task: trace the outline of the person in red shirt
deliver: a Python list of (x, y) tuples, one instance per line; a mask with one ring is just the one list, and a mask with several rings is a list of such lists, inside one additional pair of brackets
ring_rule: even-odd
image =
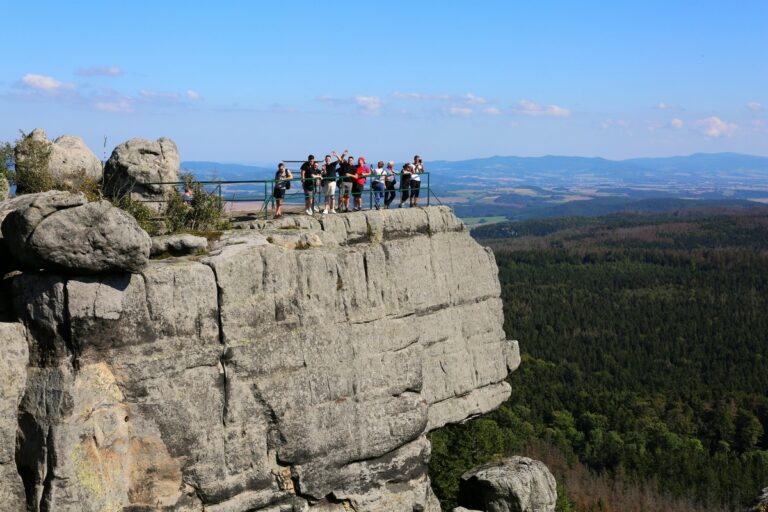
[(358, 211), (362, 210), (362, 193), (366, 182), (366, 178), (371, 175), (370, 169), (366, 166), (364, 157), (358, 157), (358, 164), (355, 170), (355, 176), (353, 184), (352, 194), (354, 198), (354, 210)]

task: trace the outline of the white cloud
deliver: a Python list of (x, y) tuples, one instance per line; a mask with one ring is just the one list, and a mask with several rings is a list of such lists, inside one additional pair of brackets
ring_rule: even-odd
[(620, 119), (616, 120), (612, 119), (608, 119), (603, 121), (600, 125), (602, 129), (607, 129), (613, 127), (625, 128), (629, 127), (629, 123), (627, 121)]
[(571, 114), (570, 110), (556, 105), (548, 105), (544, 106), (529, 100), (522, 100), (518, 102), (517, 106), (514, 110), (521, 115), (534, 116), (565, 117), (569, 117)]
[(133, 106), (131, 102), (128, 98), (123, 98), (110, 101), (95, 102), (94, 107), (98, 111), (117, 113), (125, 113), (133, 111)]
[(727, 122), (722, 120), (719, 117), (713, 116), (708, 118), (698, 120), (693, 123), (702, 133), (711, 138), (718, 138), (722, 136), (730, 136), (738, 127), (736, 124)]
[(484, 97), (477, 96), (471, 93), (467, 93), (462, 97), (466, 103), (471, 104), (483, 104), (487, 103), (487, 101)]
[(354, 99), (356, 104), (363, 109), (364, 112), (370, 114), (378, 114), (380, 110), (383, 105), (383, 101), (379, 97), (375, 96), (356, 96)]
[(499, 115), (501, 114), (501, 110), (495, 107), (490, 107), (483, 109), (483, 113), (490, 115)]
[(471, 116), (474, 112), (472, 108), (461, 106), (451, 106), (444, 109), (446, 113), (452, 116), (464, 117)]
[(185, 94), (188, 99), (192, 101), (197, 101), (201, 99), (202, 97), (199, 93), (193, 90), (189, 89), (188, 89)]
[(670, 122), (669, 124), (672, 128), (677, 129), (681, 129), (684, 125), (684, 121), (678, 118), (673, 118)]
[(41, 91), (52, 92), (75, 89), (73, 85), (60, 82), (54, 78), (49, 76), (34, 74), (26, 74), (21, 78), (21, 83), (25, 86), (29, 88)]
[(442, 101), (460, 104), (484, 104), (489, 103), (487, 99), (481, 96), (478, 96), (472, 93), (468, 93), (458, 96), (443, 95), (427, 94), (415, 92), (410, 92), (394, 91), (389, 95), (394, 98), (402, 100), (421, 101)]
[(114, 66), (97, 66), (95, 67), (83, 68), (79, 68), (76, 72), (77, 75), (82, 76), (101, 76), (114, 77), (122, 75), (123, 73), (122, 69), (118, 67)]
[(167, 92), (148, 90), (140, 90), (139, 95), (143, 98), (150, 100), (169, 101), (173, 102), (179, 100), (179, 94), (174, 92)]
[(754, 101), (747, 103), (746, 106), (750, 111), (754, 112), (758, 112), (762, 111), (763, 107), (762, 104), (756, 101)]
[(670, 110), (676, 108), (672, 105), (664, 102), (659, 102), (655, 107), (656, 109), (661, 110)]

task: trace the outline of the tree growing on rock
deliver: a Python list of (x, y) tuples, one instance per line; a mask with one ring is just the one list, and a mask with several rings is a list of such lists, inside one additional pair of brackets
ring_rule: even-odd
[(51, 153), (51, 145), (41, 130), (35, 130), (28, 135), (21, 130), (21, 137), (16, 141), (14, 151), (14, 170), (10, 177), (16, 186), (16, 194), (22, 194), (48, 191), (54, 189), (54, 181), (49, 166), (49, 161)]

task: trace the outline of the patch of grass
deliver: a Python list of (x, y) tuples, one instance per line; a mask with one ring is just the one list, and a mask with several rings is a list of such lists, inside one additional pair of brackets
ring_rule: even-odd
[(503, 216), (487, 216), (483, 217), (465, 217), (461, 219), (467, 227), (471, 227), (488, 224), (492, 224), (506, 221), (508, 219)]

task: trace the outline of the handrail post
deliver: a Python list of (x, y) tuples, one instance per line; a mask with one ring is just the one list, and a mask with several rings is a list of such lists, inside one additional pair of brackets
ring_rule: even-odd
[(427, 187), (428, 191), (427, 196), (427, 205), (429, 208), (430, 204), (431, 186), (430, 177), (430, 173), (427, 173)]

